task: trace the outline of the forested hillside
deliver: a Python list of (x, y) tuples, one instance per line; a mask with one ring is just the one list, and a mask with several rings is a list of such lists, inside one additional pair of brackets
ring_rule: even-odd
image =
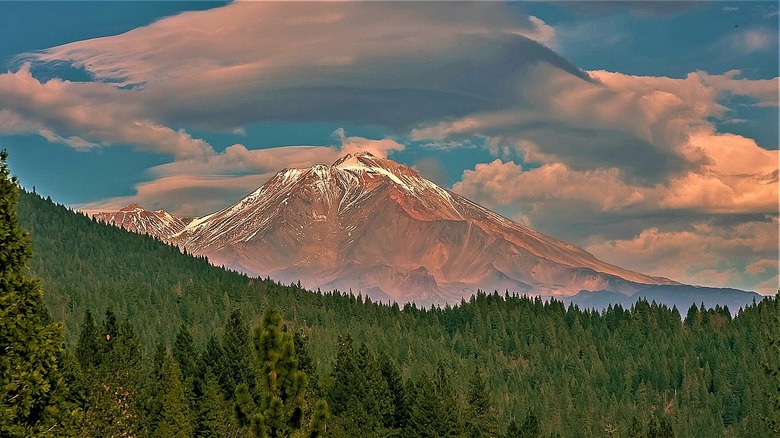
[(85, 435), (192, 436), (242, 436), (250, 431), (307, 436), (710, 436), (772, 436), (771, 423), (778, 420), (778, 377), (767, 370), (780, 362), (780, 352), (770, 344), (780, 339), (780, 303), (776, 297), (754, 305), (734, 316), (725, 308), (676, 310), (641, 301), (629, 309), (611, 307), (603, 313), (578, 310), (559, 303), (495, 293), (482, 293), (454, 308), (428, 309), (382, 305), (347, 294), (310, 292), (221, 270), (153, 239), (98, 223), (30, 193), (22, 193), (18, 206), (19, 223), (32, 234), (32, 274), (40, 278), (52, 319), (64, 322), (68, 351), (64, 368), (77, 418), (74, 430)]

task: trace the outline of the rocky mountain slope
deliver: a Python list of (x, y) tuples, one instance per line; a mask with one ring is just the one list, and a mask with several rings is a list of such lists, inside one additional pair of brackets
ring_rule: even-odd
[(172, 236), (182, 231), (187, 223), (187, 218), (183, 219), (175, 216), (163, 210), (152, 211), (144, 208), (136, 204), (131, 204), (116, 212), (106, 212), (93, 215), (94, 218), (102, 222), (116, 226), (137, 233), (150, 235), (167, 241)]

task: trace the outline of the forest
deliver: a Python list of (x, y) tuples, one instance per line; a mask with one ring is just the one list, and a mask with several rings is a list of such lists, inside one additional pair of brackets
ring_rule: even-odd
[(742, 309), (733, 318), (729, 308), (696, 306), (681, 310), (641, 300), (629, 308), (613, 305), (601, 313), (506, 292), (481, 292), (457, 305), (428, 308), (375, 302), (349, 292), (313, 291), (226, 271), (156, 240), (99, 223), (35, 194), (22, 191), (10, 176), (3, 155), (0, 188), (0, 337), (0, 436), (136, 436), (401, 437), (734, 436), (759, 437), (780, 434), (780, 300), (775, 296)]

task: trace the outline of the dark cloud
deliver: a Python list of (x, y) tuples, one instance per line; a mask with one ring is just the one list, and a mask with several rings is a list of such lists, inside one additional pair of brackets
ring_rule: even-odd
[(452, 39), (450, 49), (457, 52), (458, 56), (415, 61), (400, 55), (388, 58), (376, 54), (375, 59), (344, 66), (301, 66), (266, 85), (248, 86), (246, 82), (223, 83), (216, 94), (209, 91), (189, 93), (185, 88), (193, 85), (187, 82), (160, 85), (144, 90), (150, 111), (156, 112), (160, 118), (173, 125), (192, 125), (210, 129), (227, 129), (263, 122), (324, 122), (370, 124), (403, 131), (418, 125), (479, 112), (500, 110), (515, 107), (526, 98), (518, 86), (535, 67), (542, 62), (585, 81), (591, 81), (588, 75), (550, 49), (523, 36), (514, 35), (500, 39), (471, 36)]

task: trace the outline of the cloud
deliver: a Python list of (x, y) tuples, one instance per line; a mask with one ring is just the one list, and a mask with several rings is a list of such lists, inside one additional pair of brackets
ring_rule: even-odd
[(341, 153), (337, 148), (322, 146), (290, 146), (261, 149), (247, 149), (244, 145), (236, 144), (228, 147), (222, 152), (204, 157), (181, 160), (156, 166), (150, 169), (149, 173), (156, 177), (163, 177), (181, 175), (196, 175), (212, 177), (223, 177), (240, 176), (252, 173), (262, 173), (276, 172), (287, 167), (305, 167), (317, 163), (329, 163), (335, 161)]
[(702, 83), (718, 91), (720, 98), (726, 95), (733, 96), (742, 96), (751, 98), (756, 100), (758, 106), (763, 106), (770, 107), (778, 105), (778, 78), (771, 79), (755, 80), (742, 79), (738, 78), (743, 73), (739, 70), (732, 70), (720, 75), (711, 75), (704, 72), (696, 72)]
[(697, 2), (646, 1), (572, 1), (556, 3), (566, 8), (582, 14), (589, 15), (602, 14), (617, 10), (626, 10), (635, 15), (640, 17), (669, 16), (674, 16), (702, 6)]
[[(544, 65), (538, 65), (531, 76), (534, 86), (524, 93), (530, 105), (501, 111), (474, 113), (462, 118), (420, 126), (411, 132), (414, 139), (444, 141), (482, 135), (497, 143), (514, 146), (527, 161), (546, 163), (560, 162), (577, 171), (597, 169), (618, 169), (624, 179), (639, 181), (647, 186), (692, 171), (706, 164), (706, 144), (691, 145), (692, 137), (708, 135), (716, 142), (712, 119), (725, 119), (729, 111), (720, 101), (731, 96), (750, 97), (762, 105), (776, 105), (778, 79), (758, 80), (736, 79), (737, 71), (718, 76), (696, 71), (681, 79), (658, 77), (635, 76), (603, 71), (590, 71), (595, 82), (589, 82)], [(754, 147), (745, 142), (745, 147)]]
[(521, 166), (512, 161), (504, 162), (498, 159), (490, 163), (476, 165), (475, 169), (464, 171), (462, 180), (453, 186), (453, 190), (472, 199), (477, 199), (491, 206), (524, 205), (532, 210), (524, 212), (533, 216), (533, 209), (539, 204), (562, 203), (573, 209), (577, 206), (601, 212), (611, 212), (622, 211), (637, 204), (646, 203), (651, 191), (645, 188), (627, 185), (620, 180), (618, 169), (603, 169), (581, 172), (572, 170), (563, 164), (559, 163), (546, 164), (530, 170), (523, 170)]
[(117, 36), (81, 41), (25, 55), (20, 58), (34, 64), (67, 63), (91, 73), (97, 81), (131, 92), (153, 118), (164, 124), (226, 130), (268, 121), (320, 121), (360, 123), (398, 127), (503, 104), (505, 92), (529, 66), (545, 61), (576, 75), (585, 75), (546, 46), (554, 46), (555, 30), (538, 18), (499, 3), (406, 3), (403, 7), (383, 2), (343, 3), (238, 2), (207, 11), (187, 12)]
[[(714, 286), (730, 285), (767, 294), (776, 293), (778, 277), (777, 253), (778, 249), (778, 217), (774, 216), (758, 221), (751, 221), (732, 226), (718, 226), (705, 222), (694, 224), (683, 230), (663, 231), (656, 228), (647, 228), (633, 238), (620, 240), (600, 240), (594, 237), (586, 249), (604, 260), (620, 262), (622, 266), (653, 275), (662, 275), (687, 283)], [(735, 266), (734, 260), (739, 260), (742, 266)]]
[(132, 202), (153, 210), (162, 209), (182, 217), (187, 216), (201, 216), (223, 208), (228, 200), (237, 200), (246, 195), (270, 178), (274, 173), (263, 173), (237, 176), (185, 174), (161, 177), (135, 185), (136, 192), (134, 195), (111, 198), (74, 206), (74, 208), (90, 214), (98, 212), (117, 211)]
[(577, 170), (557, 161), (526, 170), (513, 161), (495, 160), (491, 163), (477, 164), (474, 169), (464, 171), (461, 181), (452, 186), (455, 191), (491, 206), (522, 206), (526, 211), (537, 212), (530, 217), (536, 222), (542, 222), (551, 215), (549, 209), (557, 207), (583, 214), (626, 215), (668, 211), (696, 212), (702, 214), (723, 214), (770, 213), (778, 211), (778, 167), (779, 153), (758, 147), (753, 140), (736, 135), (702, 132), (691, 136), (684, 152), (687, 159), (703, 162), (698, 168), (649, 185), (632, 182), (617, 168), (600, 168), (588, 170)]
[(308, 167), (315, 164), (331, 164), (344, 154), (367, 150), (381, 157), (390, 152), (404, 149), (403, 145), (391, 139), (370, 139), (354, 136), (346, 136), (341, 128), (334, 133), (340, 144), (332, 146), (288, 146), (263, 149), (250, 149), (240, 144), (229, 146), (222, 152), (194, 158), (183, 159), (153, 167), (148, 172), (152, 179), (136, 185), (135, 195), (109, 198), (76, 206), (79, 210), (89, 212), (116, 211), (133, 202), (152, 209), (161, 209), (183, 216), (201, 216), (226, 207), (257, 188), (282, 169)]
[(427, 157), (416, 161), (412, 167), (424, 177), (442, 186), (447, 186), (447, 178), (446, 171), (440, 160), (435, 157)]
[(746, 29), (732, 34), (725, 39), (724, 44), (726, 48), (731, 50), (735, 53), (741, 55), (774, 50), (776, 53), (778, 41), (777, 29), (773, 30), (765, 27), (753, 27), (755, 28)]
[(405, 149), (404, 145), (392, 139), (388, 138), (379, 140), (375, 140), (359, 137), (346, 137), (343, 128), (340, 128), (333, 133), (340, 141), (341, 145), (340, 150), (345, 154), (347, 153), (368, 152), (378, 157), (387, 158), (388, 154), (397, 151), (401, 151)]
[[(525, 169), (513, 161), (497, 159), (490, 163), (477, 164), (473, 170), (464, 171), (461, 181), (452, 186), (455, 191), (551, 235), (585, 245), (597, 256), (609, 262), (654, 275), (667, 276), (679, 281), (718, 286), (731, 286), (770, 292), (777, 289), (776, 277), (759, 270), (767, 263), (751, 264), (758, 260), (773, 260), (776, 269), (778, 233), (776, 216), (779, 208), (778, 164), (780, 152), (759, 147), (754, 140), (736, 135), (718, 133), (711, 129), (694, 130), (673, 152), (681, 159), (697, 165), (649, 184), (627, 178), (625, 170), (616, 167), (579, 170), (555, 160)], [(767, 215), (774, 220), (756, 220)], [(714, 218), (721, 218), (721, 223), (712, 223)], [(691, 223), (700, 224), (690, 231)], [(744, 237), (754, 233), (749, 241)], [(696, 254), (707, 254), (699, 259)]]
[(0, 75), (0, 134), (37, 133), (52, 142), (62, 143), (79, 150), (93, 149), (103, 145), (130, 144), (138, 149), (172, 155), (177, 158), (197, 157), (213, 153), (212, 147), (202, 140), (195, 139), (182, 130), (174, 130), (146, 117), (142, 105), (130, 97), (131, 92), (100, 83), (85, 83), (54, 79), (42, 83), (32, 76), (28, 63), (17, 71)]

